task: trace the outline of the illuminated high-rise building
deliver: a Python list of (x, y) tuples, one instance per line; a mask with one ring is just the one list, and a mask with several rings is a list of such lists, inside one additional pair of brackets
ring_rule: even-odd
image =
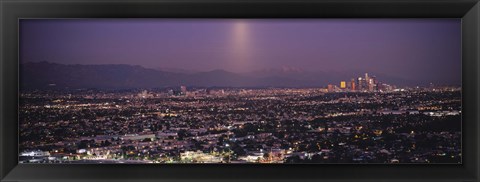
[(352, 77), (350, 85), (350, 89), (353, 91), (357, 89), (356, 88), (355, 79), (353, 78)]
[(374, 87), (373, 78), (369, 78), (367, 82), (368, 84), (367, 83), (368, 87), (368, 91), (371, 91), (369, 92), (374, 91)]
[(371, 78), (372, 80), (373, 90), (378, 90), (378, 79), (377, 81), (376, 76), (372, 76)]
[(182, 94), (186, 94), (187, 92), (187, 87), (186, 86), (182, 86), (181, 85), (180, 90)]
[(369, 79), (368, 73), (365, 73), (365, 77), (364, 80), (365, 78), (364, 82), (365, 80), (364, 84), (365, 82), (364, 87), (365, 89), (369, 90), (370, 86), (369, 82), (370, 78)]
[(327, 88), (328, 92), (334, 92), (334, 85), (330, 84), (329, 84)]
[(358, 84), (357, 88), (358, 86), (358, 90), (362, 90), (364, 87), (363, 86), (364, 82), (362, 77), (359, 77), (358, 79), (357, 86)]
[(340, 83), (340, 87), (341, 89), (345, 89), (346, 87), (346, 81), (341, 81)]
[(174, 90), (170, 89), (169, 89), (167, 93), (169, 96), (175, 95), (174, 94)]
[(379, 82), (377, 84), (377, 90), (380, 91), (385, 91), (385, 88), (383, 83)]

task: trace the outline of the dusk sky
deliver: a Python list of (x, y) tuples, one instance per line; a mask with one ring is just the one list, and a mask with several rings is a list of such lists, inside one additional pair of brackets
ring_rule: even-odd
[(45, 20), (33, 19), (20, 21), (20, 62), (34, 62), (45, 61), (66, 64), (120, 64), (139, 65), (149, 68), (175, 68), (200, 71), (219, 69), (235, 72), (244, 72), (263, 69), (287, 67), (294, 67), (309, 71), (345, 72), (354, 70), (359, 71), (380, 73), (407, 79), (452, 79), (461, 81), (461, 19), (311, 19), (307, 20), (289, 19), (278, 20), (268, 19), (82, 19)]

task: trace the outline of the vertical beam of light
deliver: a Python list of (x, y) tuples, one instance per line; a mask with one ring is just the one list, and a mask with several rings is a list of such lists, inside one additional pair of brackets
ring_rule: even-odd
[(230, 60), (230, 64), (233, 70), (236, 71), (241, 71), (245, 69), (249, 66), (250, 62), (249, 60), (250, 56), (249, 47), (251, 44), (250, 25), (246, 22), (243, 20), (238, 20), (233, 23), (232, 36), (232, 56)]

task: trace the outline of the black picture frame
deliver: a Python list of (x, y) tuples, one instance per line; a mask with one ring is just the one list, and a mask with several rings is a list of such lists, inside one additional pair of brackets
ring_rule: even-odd
[[(427, 181), (460, 182), (479, 181), (480, 151), (479, 139), (480, 93), (479, 75), (480, 65), (480, 4), (478, 0), (221, 0), (62, 0), (0, 0), (0, 56), (0, 169), (0, 181), (9, 181)], [(400, 164), (396, 165), (354, 165), (344, 164), (308, 165), (304, 164), (286, 165), (266, 165), (244, 164), (240, 165), (216, 164), (137, 165), (133, 164), (82, 164), (78, 165), (58, 164), (52, 165), (32, 164), (26, 165), (18, 164), (18, 115), (18, 21), (22, 18), (462, 18), (462, 99), (463, 111), (462, 132), (463, 160), (461, 165), (445, 165), (441, 164), (423, 165)]]

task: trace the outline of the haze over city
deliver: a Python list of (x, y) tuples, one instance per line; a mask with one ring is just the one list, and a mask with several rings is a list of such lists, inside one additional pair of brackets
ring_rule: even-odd
[(236, 73), (245, 73), (264, 70), (282, 70), (312, 72), (323, 72), (327, 74), (336, 74), (345, 79), (367, 72), (378, 75), (399, 79), (461, 85), (461, 23), (459, 19), (315, 19), (310, 20), (236, 19), (153, 19), (127, 20), (123, 19), (33, 20), (24, 19), (20, 21), (20, 59), (21, 63), (46, 61), (54, 63), (92, 65), (116, 64), (139, 65), (143, 67), (174, 72), (203, 72), (215, 70), (223, 70)]

